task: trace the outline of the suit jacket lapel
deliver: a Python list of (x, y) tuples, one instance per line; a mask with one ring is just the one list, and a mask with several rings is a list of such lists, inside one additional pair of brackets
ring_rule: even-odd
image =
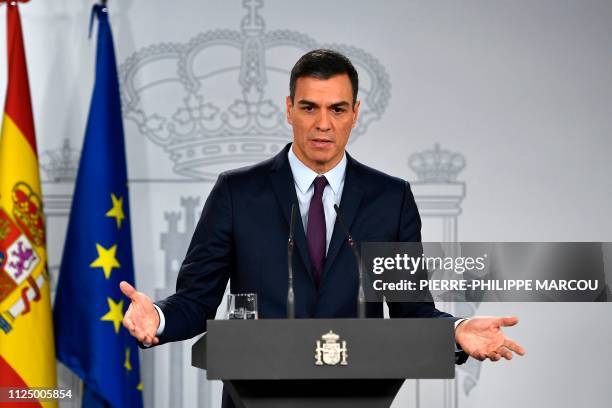
[(278, 155), (273, 158), (270, 175), (272, 186), (284, 216), (287, 223), (287, 235), (288, 235), (292, 202), (296, 207), (296, 216), (294, 228), (294, 237), (295, 245), (302, 259), (311, 280), (314, 282), (310, 260), (307, 248), (305, 234), (301, 217), (295, 189), (293, 177), (287, 156), (290, 145), (289, 143)]
[[(363, 190), (359, 181), (355, 161), (347, 154), (347, 166), (345, 179), (340, 206), (340, 210), (343, 217), (350, 232), (352, 224), (357, 214), (363, 194)], [(346, 236), (337, 218), (336, 220), (326, 258), (324, 270), (321, 280), (323, 282), (335, 259), (343, 245), (348, 245)]]

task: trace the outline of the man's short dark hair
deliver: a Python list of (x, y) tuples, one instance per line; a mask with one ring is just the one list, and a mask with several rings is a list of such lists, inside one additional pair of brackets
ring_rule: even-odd
[(294, 102), (295, 90), (297, 79), (303, 77), (310, 77), (325, 80), (337, 75), (347, 74), (351, 82), (353, 97), (353, 107), (357, 101), (358, 83), (358, 74), (350, 60), (341, 53), (327, 49), (317, 49), (304, 54), (295, 64), (291, 71), (290, 80), (290, 98), (292, 103)]

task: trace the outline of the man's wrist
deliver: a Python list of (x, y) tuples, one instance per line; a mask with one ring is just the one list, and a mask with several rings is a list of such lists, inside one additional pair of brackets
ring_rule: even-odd
[(460, 345), (457, 341), (457, 331), (460, 325), (469, 320), (466, 318), (461, 318), (463, 319), (459, 319), (454, 322), (455, 334), (455, 352), (459, 352), (463, 351), (462, 347)]
[[(154, 307), (158, 314), (159, 321), (158, 328), (156, 332), (156, 336), (157, 336), (161, 335), (165, 327), (165, 318), (163, 313), (159, 307), (155, 304), (153, 304)], [(142, 343), (144, 347), (149, 347), (152, 345), (149, 343)]]
[(461, 319), (457, 319), (454, 323), (454, 324), (455, 332), (459, 326), (463, 323), (469, 320), (470, 319), (464, 318), (459, 318)]

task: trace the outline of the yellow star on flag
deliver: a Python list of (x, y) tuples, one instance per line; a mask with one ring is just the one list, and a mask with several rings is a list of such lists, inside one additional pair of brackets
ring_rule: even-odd
[(125, 359), (124, 366), (126, 369), (126, 370), (130, 371), (132, 370), (132, 366), (130, 360), (130, 356), (131, 352), (130, 348), (126, 348), (125, 353)]
[(96, 243), (96, 247), (98, 254), (98, 258), (93, 261), (90, 265), (91, 268), (99, 267), (103, 269), (104, 273), (106, 279), (109, 279), (112, 269), (120, 267), (120, 263), (117, 261), (116, 256), (117, 245), (114, 245), (107, 249), (101, 245)]
[(107, 300), (109, 308), (109, 312), (102, 316), (100, 320), (105, 321), (109, 321), (113, 323), (114, 327), (115, 333), (119, 333), (120, 326), (123, 319), (123, 305), (124, 301), (120, 300), (117, 304), (109, 297)]
[(117, 228), (120, 229), (122, 220), (126, 218), (123, 209), (123, 197), (118, 198), (111, 192), (112, 207), (106, 214), (107, 217), (116, 218)]
[(137, 386), (137, 390), (140, 391), (144, 390), (143, 389), (143, 385), (141, 381)]

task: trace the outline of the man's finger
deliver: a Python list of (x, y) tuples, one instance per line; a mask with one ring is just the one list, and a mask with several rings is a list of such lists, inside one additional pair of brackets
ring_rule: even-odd
[(145, 338), (145, 343), (152, 345), (155, 345), (159, 343), (159, 338), (154, 335), (146, 335)]
[(526, 353), (525, 352), (524, 348), (517, 343), (510, 339), (506, 338), (504, 342), (503, 346), (512, 351), (522, 356)]
[(119, 286), (123, 294), (132, 300), (134, 300), (133, 297), (135, 296), (136, 292), (135, 288), (127, 282), (126, 281), (122, 281)]
[(124, 327), (129, 331), (133, 330), (135, 326), (133, 322), (130, 317), (124, 317), (123, 322)]
[(470, 355), (474, 358), (480, 361), (484, 361), (487, 357), (486, 354), (479, 351), (477, 351)]
[(148, 343), (147, 340), (147, 336), (142, 334), (136, 333), (136, 335), (135, 336), (138, 341), (142, 343)]
[(491, 361), (495, 361), (499, 360), (500, 356), (498, 352), (496, 350), (492, 350), (486, 353), (486, 357), (490, 359)]
[(507, 360), (511, 360), (513, 356), (513, 354), (508, 348), (503, 345), (496, 349), (496, 352), (500, 355), (500, 359), (503, 358), (504, 358)]
[(500, 326), (506, 327), (510, 327), (516, 325), (519, 321), (518, 317), (514, 316), (509, 316), (511, 317), (501, 317), (499, 322)]
[(488, 356), (491, 361), (495, 362), (500, 360), (501, 358), (500, 354), (496, 352), (490, 352)]
[(138, 328), (134, 327), (130, 330), (130, 334), (135, 338), (140, 341), (140, 339), (142, 336), (141, 334), (142, 332), (136, 329)]
[(511, 360), (513, 358), (513, 354), (508, 350), (506, 348), (502, 348), (504, 349), (500, 352), (503, 357), (507, 360)]

